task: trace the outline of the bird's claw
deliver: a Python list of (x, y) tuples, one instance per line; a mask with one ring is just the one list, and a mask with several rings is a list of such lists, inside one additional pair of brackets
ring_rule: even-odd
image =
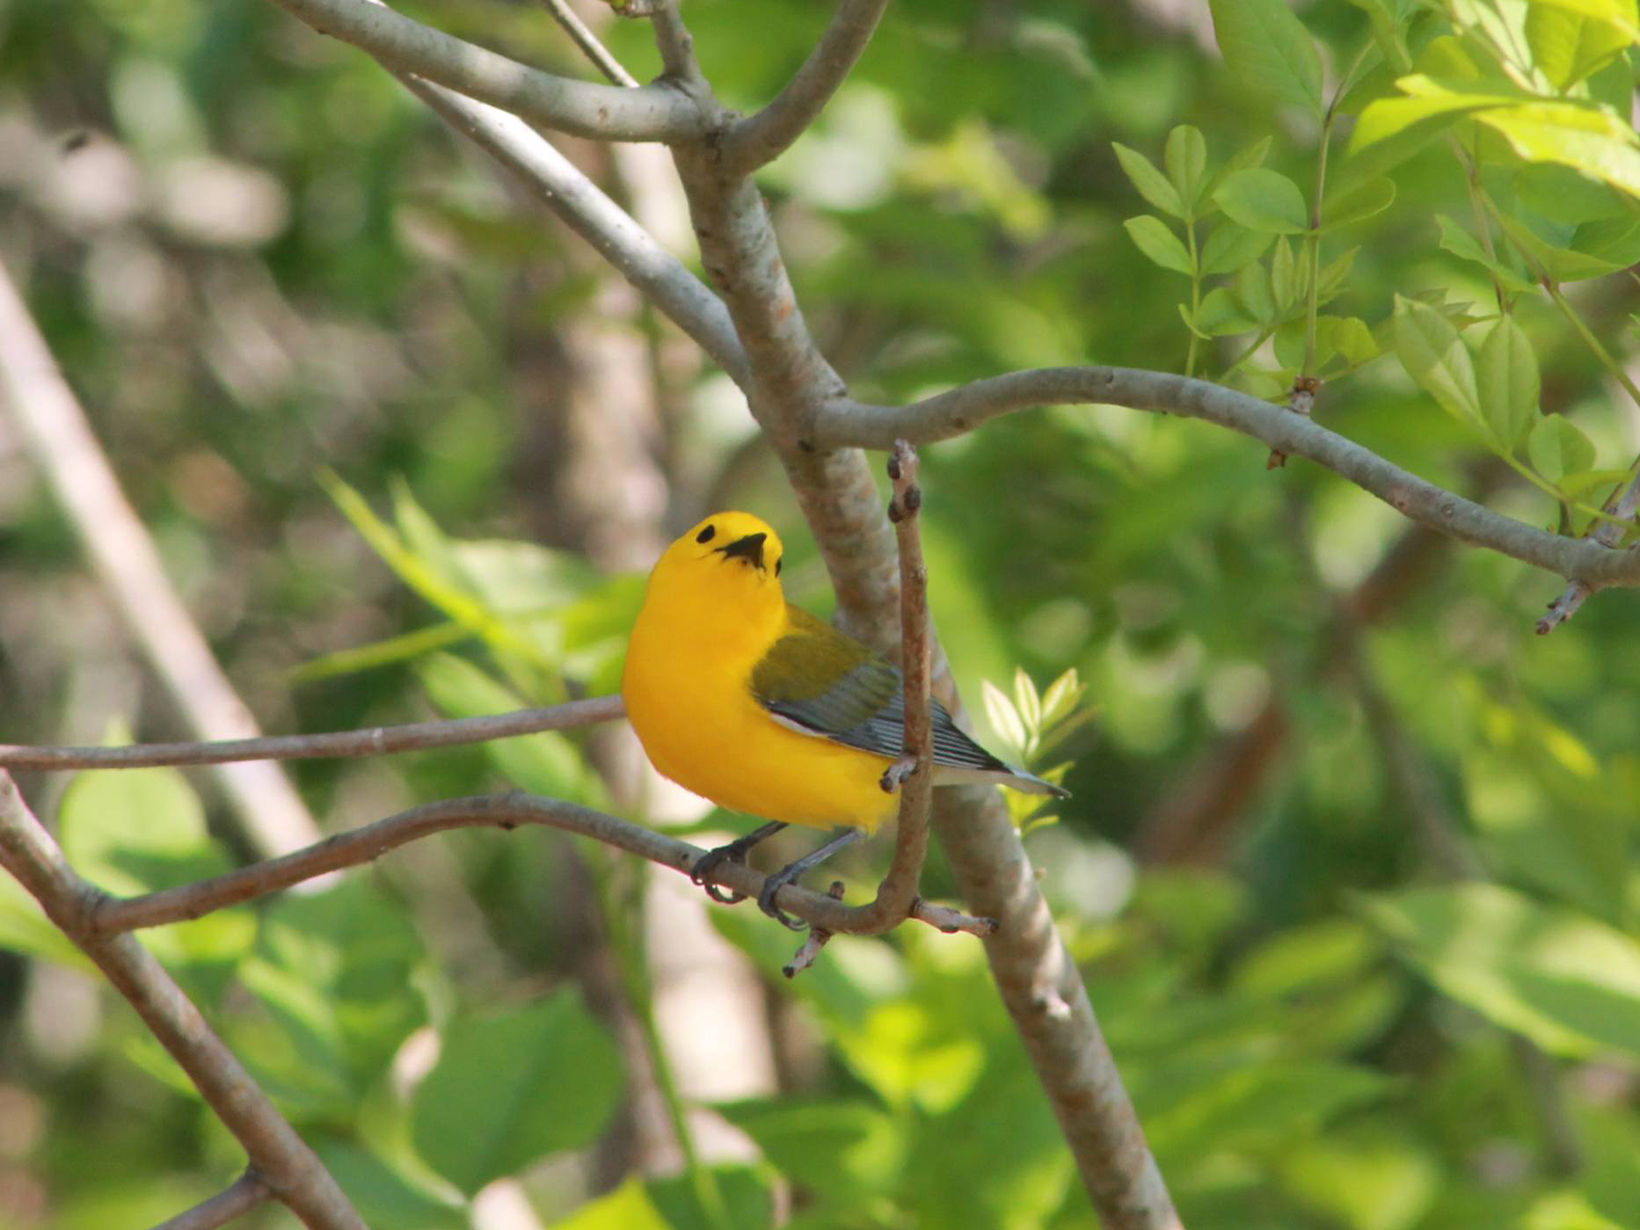
[(774, 919), (790, 930), (801, 931), (808, 929), (809, 924), (793, 918), (778, 907), (774, 900), (779, 890), (795, 880), (799, 869), (794, 867), (789, 867), (767, 877), (758, 895), (758, 906), (765, 914)]
[(746, 900), (746, 895), (732, 889), (726, 890), (706, 878), (719, 866), (726, 862), (744, 862), (747, 848), (734, 841), (706, 852), (696, 863), (691, 871), (691, 881), (702, 887), (711, 899), (721, 904), (732, 905)]
[(918, 763), (917, 758), (910, 756), (903, 756), (888, 767), (882, 775), (879, 784), (884, 793), (892, 794), (904, 784), (916, 770)]

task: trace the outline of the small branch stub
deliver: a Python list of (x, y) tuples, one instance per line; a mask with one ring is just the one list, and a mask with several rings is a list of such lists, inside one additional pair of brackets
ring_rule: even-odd
[[(1315, 398), (1323, 382), (1316, 376), (1300, 376), (1295, 380), (1287, 406), (1288, 411), (1308, 417), (1312, 416)], [(1279, 449), (1272, 448), (1266, 463), (1266, 469), (1283, 468), (1289, 455)]]

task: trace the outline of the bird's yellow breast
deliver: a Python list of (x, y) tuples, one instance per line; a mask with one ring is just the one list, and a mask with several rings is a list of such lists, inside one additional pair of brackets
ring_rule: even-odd
[(751, 670), (786, 628), (785, 601), (775, 589), (778, 604), (695, 602), (689, 593), (670, 592), (653, 581), (630, 640), (622, 687), (630, 720), (651, 760), (663, 775), (728, 809), (769, 819), (824, 828), (843, 824), (872, 830), (896, 812), (897, 796), (883, 792), (878, 782), (889, 760), (781, 726), (757, 701), (750, 690)]

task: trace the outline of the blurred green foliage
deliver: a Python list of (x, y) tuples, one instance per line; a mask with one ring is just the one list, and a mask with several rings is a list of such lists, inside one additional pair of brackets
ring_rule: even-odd
[[(1635, 597), (1605, 592), (1547, 639), (1531, 623), (1561, 584), (1510, 560), (1437, 542), (1336, 477), (1197, 423), (1082, 406), (1023, 413), (924, 452), (934, 615), (963, 689), (1003, 746), (1069, 761), (1070, 799), (1027, 842), (1185, 1220), (1195, 1230), (1597, 1230), (1640, 1226), (1639, 658), (1627, 649)], [(268, 727), (317, 730), (502, 710), (612, 689), (641, 581), (601, 558), (561, 470), (586, 443), (567, 427), (589, 321), (649, 354), (662, 537), (714, 506), (753, 506), (782, 530), (793, 597), (824, 610), (830, 592), (789, 491), (738, 403), (647, 314), (614, 302), (599, 264), (366, 59), (255, 0), (0, 0), (0, 256), (20, 283), (215, 650)], [(1539, 525), (1581, 531), (1640, 446), (1618, 373), (1634, 356), (1633, 3), (1216, 0), (1209, 6), (902, 0), (821, 122), (763, 177), (806, 316), (859, 396), (899, 400), (1019, 366), (1089, 362), (1186, 369), (1282, 399), (1298, 374), (1325, 376), (1317, 418), (1420, 474)], [(544, 1224), (572, 1227), (846, 1227), (1091, 1227), (1094, 1214), (973, 941), (907, 929), (886, 940), (838, 939), (788, 988), (791, 937), (744, 908), (709, 916), (773, 987), (777, 1028), (809, 1038), (810, 1059), (783, 1063), (778, 1093), (714, 1105), (757, 1154), (636, 1173), (623, 1089), (658, 1078), (673, 1128), (686, 1117), (670, 1061), (635, 1077), (619, 999), (657, 1057), (643, 880), (626, 861), (551, 835), (471, 832), (440, 837), (322, 888), (145, 935), (379, 1228), (470, 1226), (474, 1192), (515, 1173)], [(1, 888), (0, 1226), (79, 1228), (158, 1222), (231, 1181), (243, 1158), (166, 1057), (8, 880)], [(91, 742), (122, 718), (144, 739), (183, 733), (87, 583), (71, 533), (0, 419), (0, 683), (7, 741)], [(24, 781), (82, 872), (122, 894), (211, 873), (248, 852), (207, 778), (153, 770)], [(546, 733), (491, 746), (292, 769), (317, 815), (338, 828), (497, 784), (628, 810), (594, 738)], [(830, 10), (808, 0), (688, 0), (705, 71), (731, 105), (760, 106), (804, 59)], [(585, 71), (541, 9), (491, 0), (417, 0), (415, 16), (563, 73)], [(646, 25), (616, 22), (607, 41), (640, 78), (659, 70)], [(576, 152), (622, 198), (654, 191), (630, 165)], [(1094, 721), (1067, 721), (1047, 681), (1084, 682)], [(844, 868), (854, 897), (872, 884), (871, 853)]]

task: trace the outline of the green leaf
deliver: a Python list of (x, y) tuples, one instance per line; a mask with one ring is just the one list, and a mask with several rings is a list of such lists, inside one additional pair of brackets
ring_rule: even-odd
[(1476, 883), (1375, 896), (1366, 900), (1365, 913), (1439, 989), (1504, 1028), (1520, 1032), (1557, 1054), (1582, 1057), (1609, 1048), (1640, 1059), (1640, 945), (1623, 933), (1575, 912), (1543, 908), (1517, 893), (1495, 885)]
[(987, 717), (998, 738), (1009, 748), (1017, 750), (1025, 746), (1027, 734), (1023, 721), (1007, 695), (988, 680), (982, 680), (982, 694)]
[(279, 897), (264, 914), (254, 954), (240, 964), (239, 978), (269, 1012), (288, 1044), (279, 1050), (256, 1048), (282, 1081), (319, 1099), (329, 1098), (343, 1106), (358, 1098), (384, 1071), (407, 1036), (428, 1019), (426, 1005), (412, 978), (426, 954), (404, 908), (368, 879), (355, 876), (321, 892)]
[(765, 1230), (774, 1224), (771, 1193), (766, 1178), (748, 1166), (716, 1166), (711, 1169), (722, 1203), (722, 1217), (703, 1211), (693, 1180), (686, 1174), (650, 1179), (646, 1185), (650, 1199), (672, 1230)]
[(1296, 234), (1308, 229), (1308, 220), (1302, 193), (1291, 180), (1275, 171), (1259, 167), (1239, 171), (1225, 179), (1213, 195), (1216, 202), (1232, 220), (1252, 230), (1276, 234)]
[(590, 1015), (576, 994), (564, 990), (530, 1006), (483, 1017), (459, 1016), (443, 1032), (438, 1063), (412, 1096), (411, 1137), (424, 1161), (468, 1196), (498, 1178), (513, 1174), (550, 1153), (583, 1147), (596, 1140), (619, 1102), (622, 1080), (618, 1055), (603, 1025)]
[(95, 970), (94, 964), (46, 916), (36, 899), (4, 870), (0, 870), (0, 948), (42, 958), (90, 972)]
[(1231, 75), (1247, 88), (1304, 109), (1318, 117), (1323, 113), (1321, 60), (1310, 34), (1283, 0), (1210, 0), (1217, 40)]
[(1505, 106), (1519, 102), (1524, 96), (1499, 78), (1479, 83), (1448, 78), (1438, 79), (1419, 74), (1398, 78), (1397, 84), (1409, 97), (1375, 100), (1362, 112), (1351, 138), (1350, 151), (1352, 156), (1372, 145), (1398, 135), (1424, 121), (1442, 117), (1450, 119), (1485, 108)]
[(1455, 329), (1441, 313), (1423, 303), (1397, 295), (1393, 315), (1393, 332), (1395, 349), (1409, 375), (1445, 409), (1459, 419), (1482, 428), (1475, 374), (1469, 353)]
[(1147, 258), (1161, 267), (1190, 276), (1194, 272), (1191, 259), (1183, 243), (1162, 220), (1152, 215), (1143, 215), (1125, 220), (1124, 225), (1135, 244)]
[(1209, 292), (1202, 300), (1194, 324), (1195, 331), (1205, 338), (1233, 335), (1256, 330), (1259, 322), (1246, 311), (1237, 298), (1224, 288), (1220, 287)]
[(818, 1100), (796, 1097), (716, 1105), (714, 1109), (751, 1138), (767, 1160), (790, 1180), (815, 1192), (851, 1197), (890, 1190), (899, 1175), (907, 1144), (906, 1127), (880, 1108), (860, 1100)]
[(674, 1226), (656, 1209), (642, 1180), (634, 1176), (613, 1191), (582, 1206), (565, 1219), (552, 1223), (552, 1230), (675, 1230)]
[(1266, 136), (1235, 153), (1208, 181), (1203, 188), (1203, 197), (1211, 201), (1223, 182), (1231, 176), (1242, 170), (1260, 166), (1266, 157), (1271, 144), (1271, 138)]
[(1324, 344), (1329, 351), (1342, 354), (1351, 366), (1357, 366), (1377, 356), (1380, 352), (1369, 326), (1359, 318), (1324, 315), (1317, 318), (1317, 332), (1318, 344)]
[(1477, 390), (1482, 414), (1505, 449), (1512, 453), (1521, 443), (1537, 418), (1540, 392), (1539, 369), (1531, 343), (1512, 317), (1504, 316), (1493, 328), (1480, 349), (1476, 366)]
[(1274, 325), (1277, 312), (1276, 305), (1271, 293), (1269, 273), (1260, 265), (1252, 264), (1241, 269), (1236, 276), (1234, 293), (1237, 300), (1253, 320), (1264, 326)]
[[(605, 795), (575, 744), (562, 732), (548, 731), (485, 743), (484, 751), (498, 771), (517, 787), (539, 795), (599, 806), (606, 802)], [(417, 676), (436, 707), (453, 718), (477, 717), (515, 711), (525, 706), (518, 695), (467, 660), (441, 653), (428, 656), (416, 664)]]
[(1039, 733), (1042, 725), (1042, 708), (1040, 696), (1032, 679), (1021, 667), (1016, 667), (1014, 682), (1014, 696), (1016, 710), (1020, 716), (1027, 732), (1033, 734)]
[(1549, 6), (1585, 17), (1608, 26), (1623, 36), (1628, 43), (1640, 42), (1640, 23), (1637, 19), (1635, 0), (1531, 0), (1532, 7)]
[[(223, 848), (208, 834), (203, 805), (183, 774), (173, 767), (84, 772), (76, 776), (65, 791), (58, 815), (63, 853), (80, 874), (103, 889), (119, 895), (134, 895), (182, 885), (226, 871), (232, 866)], [(215, 912), (197, 920), (142, 932), (142, 940), (166, 965), (193, 967), (194, 976), (205, 980), (194, 988), (212, 995), (224, 988), (235, 964), (251, 946), (257, 927), (248, 909)]]
[(333, 1137), (322, 1137), (314, 1141), (315, 1151), (368, 1225), (403, 1230), (465, 1230), (472, 1225), (465, 1211), (446, 1191), (436, 1196), (354, 1141)]
[(1613, 61), (1632, 41), (1623, 31), (1608, 23), (1556, 5), (1550, 0), (1539, 0), (1528, 8), (1525, 29), (1534, 64), (1541, 70), (1556, 90), (1564, 91)]
[(1322, 215), (1323, 222), (1321, 229), (1323, 233), (1364, 220), (1385, 210), (1394, 202), (1397, 188), (1393, 180), (1381, 175), (1364, 181), (1327, 202)]
[(1181, 219), (1186, 216), (1179, 190), (1146, 156), (1120, 143), (1113, 142), (1112, 146), (1124, 171), (1144, 199), (1162, 212)]
[(1504, 264), (1488, 256), (1478, 241), (1449, 217), (1437, 214), (1437, 221), (1441, 234), (1439, 246), (1461, 259), (1481, 265), (1508, 291), (1520, 293), (1534, 289), (1535, 284)]
[(1270, 287), (1278, 315), (1285, 316), (1295, 303), (1300, 290), (1300, 283), (1291, 246), (1283, 236), (1276, 243), (1270, 266)]
[(1489, 109), (1479, 112), (1476, 118), (1502, 134), (1519, 157), (1532, 162), (1551, 162), (1569, 166), (1635, 196), (1640, 196), (1640, 141), (1628, 123), (1604, 112), (1566, 102), (1547, 102)]
[(1564, 416), (1558, 414), (1540, 419), (1532, 428), (1528, 440), (1528, 456), (1534, 468), (1545, 478), (1553, 482), (1568, 474), (1576, 474), (1592, 469), (1596, 458), (1595, 447), (1582, 430)]
[(1200, 131), (1190, 125), (1180, 125), (1170, 131), (1165, 147), (1164, 159), (1169, 177), (1183, 206), (1183, 213), (1186, 218), (1194, 217), (1204, 181), (1207, 155), (1205, 142)]
[(1208, 237), (1202, 250), (1202, 272), (1204, 276), (1233, 273), (1262, 256), (1273, 240), (1273, 236), (1268, 232), (1250, 230), (1232, 221), (1226, 220), (1216, 227)]

